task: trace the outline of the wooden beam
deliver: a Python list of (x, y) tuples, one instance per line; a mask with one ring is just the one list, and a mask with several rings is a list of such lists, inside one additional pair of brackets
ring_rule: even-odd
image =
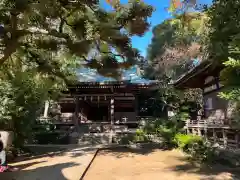
[(78, 133), (79, 131), (79, 124), (78, 120), (79, 114), (79, 98), (78, 97), (74, 97), (75, 105), (75, 110), (73, 119), (75, 126), (75, 127), (77, 131)]

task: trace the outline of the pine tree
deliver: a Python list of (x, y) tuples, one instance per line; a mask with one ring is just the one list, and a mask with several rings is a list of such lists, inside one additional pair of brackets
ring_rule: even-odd
[[(135, 63), (136, 57), (139, 57), (139, 52), (131, 46), (131, 42), (130, 37), (134, 35), (142, 36), (149, 26), (147, 21), (147, 17), (151, 16), (153, 9), (152, 7), (139, 1), (132, 0), (124, 5), (117, 1), (114, 5), (112, 11), (107, 11), (101, 8), (98, 0), (2, 0), (0, 7), (0, 28), (1, 40), (0, 44), (1, 52), (0, 65), (2, 65), (7, 61), (13, 57), (18, 58), (25, 62), (37, 67), (39, 71), (53, 74), (64, 77), (61, 71), (63, 61), (58, 57), (70, 58), (74, 58), (85, 61), (88, 67), (95, 68), (102, 74), (112, 76), (116, 75), (116, 71), (111, 71), (124, 67), (128, 67)], [(89, 52), (94, 49), (97, 54), (89, 59)], [(124, 60), (119, 64), (119, 59)]]

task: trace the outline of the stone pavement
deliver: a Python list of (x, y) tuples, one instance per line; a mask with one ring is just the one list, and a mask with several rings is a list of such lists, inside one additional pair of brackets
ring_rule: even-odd
[(79, 180), (81, 176), (84, 172), (86, 168), (91, 161), (94, 156), (95, 152), (97, 151), (97, 147), (82, 147), (76, 148), (68, 148), (62, 152), (44, 155), (40, 157), (33, 157), (26, 160), (11, 164), (10, 165), (20, 168), (20, 171), (16, 172), (0, 173), (0, 179), (3, 180), (60, 180)]

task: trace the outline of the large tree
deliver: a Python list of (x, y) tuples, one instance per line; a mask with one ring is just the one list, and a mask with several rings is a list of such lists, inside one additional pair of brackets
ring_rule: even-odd
[[(139, 1), (131, 0), (126, 4), (121, 4), (119, 0), (112, 4), (114, 10), (108, 11), (100, 7), (99, 0), (43, 0), (39, 1), (35, 0), (1, 0), (0, 15), (1, 51), (0, 66), (13, 57), (18, 58), (26, 62), (31, 63), (38, 67), (40, 71), (42, 71), (64, 77), (61, 71), (62, 62), (58, 60), (60, 56), (76, 57), (79, 60), (84, 60), (89, 67), (96, 68), (101, 74), (112, 76), (116, 76), (116, 71), (112, 72), (111, 70), (129, 66), (135, 63), (135, 59), (139, 54), (137, 50), (132, 48), (130, 37), (134, 35), (142, 36), (149, 26), (147, 21), (147, 17), (151, 16), (153, 8)], [(95, 53), (95, 56), (89, 56), (89, 52), (94, 49)], [(119, 59), (124, 60), (119, 63)]]
[[(176, 16), (176, 18), (171, 19), (167, 20), (160, 24), (154, 27), (153, 32), (153, 36), (152, 41), (148, 48), (148, 58), (150, 65), (156, 70), (150, 71), (158, 76), (166, 75), (170, 78), (174, 78), (178, 77), (181, 73), (185, 72), (189, 67), (188, 63), (195, 58), (201, 59), (201, 43), (205, 20), (205, 15), (201, 13), (189, 13)], [(187, 25), (182, 21), (182, 17), (186, 18), (186, 15), (189, 19), (189, 24)]]
[(208, 35), (208, 40), (206, 44), (209, 59), (213, 61), (217, 65), (222, 64), (226, 65), (226, 66), (221, 73), (221, 79), (224, 84), (228, 88), (225, 88), (226, 92), (225, 93), (221, 93), (222, 97), (239, 101), (240, 89), (240, 78), (239, 74), (240, 66), (240, 32), (240, 14), (239, 10), (240, 6), (240, 0), (233, 1), (221, 0), (214, 0), (213, 5), (209, 8), (207, 12), (210, 19), (209, 24), (210, 31)]
[[(205, 22), (206, 18), (204, 14), (200, 13), (184, 13), (179, 15), (175, 15), (175, 18), (169, 19), (158, 25), (153, 28), (153, 36), (152, 41), (148, 48), (148, 66), (145, 70), (145, 74), (148, 78), (152, 78), (157, 79), (161, 82), (158, 93), (154, 95), (155, 99), (161, 102), (162, 105), (173, 107), (177, 108), (182, 102), (187, 101), (197, 102), (201, 101), (201, 97), (198, 90), (194, 90), (186, 91), (182, 92), (178, 91), (172, 87), (171, 82), (187, 71), (193, 67), (193, 60), (196, 59), (200, 60), (202, 55), (202, 35), (205, 28)], [(182, 20), (184, 19), (188, 19), (188, 23)]]

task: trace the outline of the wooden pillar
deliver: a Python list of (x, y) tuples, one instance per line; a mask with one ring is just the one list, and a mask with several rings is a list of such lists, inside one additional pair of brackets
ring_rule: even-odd
[(49, 102), (48, 100), (45, 101), (44, 114), (44, 118), (47, 118), (48, 116)]
[(113, 135), (114, 131), (113, 133), (114, 128), (113, 130), (114, 126), (114, 97), (112, 97), (110, 101), (110, 120), (111, 124), (110, 131), (109, 143), (112, 143), (113, 141)]
[(217, 136), (214, 128), (212, 129), (213, 131), (213, 135), (214, 143), (218, 142), (217, 141), (216, 137), (217, 139)]
[(185, 124), (186, 130), (188, 135), (189, 133), (190, 135), (189, 126), (189, 121), (191, 120), (188, 119)]
[(198, 136), (201, 136), (201, 131), (199, 121), (198, 119), (197, 123), (198, 129), (197, 127), (197, 132)]
[(75, 104), (75, 110), (73, 118), (73, 121), (77, 132), (79, 132), (79, 124), (78, 120), (79, 116), (79, 98), (75, 96), (74, 98)]
[(138, 107), (139, 109), (138, 100), (138, 96), (136, 94), (135, 99), (135, 111), (137, 117), (138, 115)]
[(208, 128), (207, 130), (208, 126), (207, 128), (207, 122), (208, 121), (204, 120), (204, 134), (206, 139), (208, 139), (208, 134), (207, 132)]
[(225, 130), (226, 129), (222, 129), (223, 137), (223, 141), (225, 149), (227, 146), (227, 134)]
[(238, 146), (239, 141), (239, 137), (238, 130), (235, 135), (235, 138), (236, 148), (239, 148), (239, 144)]

